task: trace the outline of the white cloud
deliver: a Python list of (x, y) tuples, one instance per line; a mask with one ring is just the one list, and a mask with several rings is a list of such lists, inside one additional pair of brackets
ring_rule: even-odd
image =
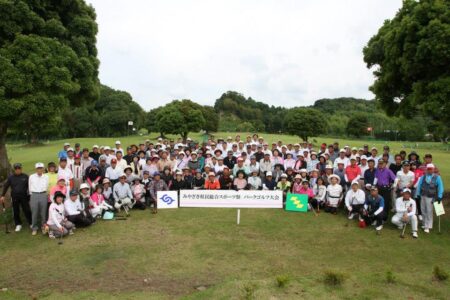
[(225, 91), (234, 90), (268, 104), (288, 106), (309, 105), (319, 98), (349, 96), (371, 99), (373, 95), (367, 90), (373, 79), (371, 71), (367, 69), (363, 61), (362, 48), (387, 18), (392, 18), (401, 5), (402, 0), (349, 0), (345, 1), (325, 0), (269, 0), (223, 0), (132, 0), (88, 0), (96, 10), (99, 24), (98, 45), (100, 63), (100, 80), (114, 88), (128, 91), (146, 110), (169, 102), (174, 99), (188, 98), (199, 103), (213, 105), (215, 100)]

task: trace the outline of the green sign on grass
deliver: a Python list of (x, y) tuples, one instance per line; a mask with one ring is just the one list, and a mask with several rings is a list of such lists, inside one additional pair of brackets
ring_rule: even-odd
[(307, 212), (308, 206), (308, 196), (303, 194), (287, 194), (286, 203), (286, 211), (290, 211)]

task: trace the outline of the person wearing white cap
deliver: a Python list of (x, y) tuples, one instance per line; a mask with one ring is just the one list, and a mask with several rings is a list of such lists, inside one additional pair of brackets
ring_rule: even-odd
[(435, 173), (435, 167), (432, 163), (426, 165), (426, 173), (420, 177), (417, 183), (416, 197), (417, 201), (421, 201), (421, 206), (420, 204), (423, 219), (424, 229), (424, 233), (429, 233), (433, 226), (433, 204), (436, 200), (439, 203), (441, 203), (443, 197), (444, 189), (443, 182), (440, 175)]
[(123, 152), (124, 154), (123, 150), (121, 146), (121, 143), (118, 139), (115, 143), (114, 153), (115, 153), (116, 155), (117, 151), (121, 151), (123, 155)]
[(368, 160), (366, 155), (362, 155), (361, 157), (360, 155), (360, 162), (359, 166), (361, 170), (361, 177), (365, 177), (364, 176), (365, 171), (369, 168), (367, 160)]
[(341, 185), (340, 184), (341, 179), (338, 175), (332, 174), (334, 175), (329, 176), (329, 186), (328, 184), (327, 189), (326, 204), (325, 211), (333, 214), (337, 214), (337, 209), (343, 197), (343, 189)]
[(346, 194), (345, 199), (345, 204), (349, 213), (349, 214), (348, 218), (352, 220), (356, 213), (357, 214), (359, 215), (360, 220), (362, 220), (362, 209), (363, 211), (366, 196), (364, 192), (364, 191), (359, 188), (359, 180), (355, 180), (351, 183), (351, 187)]
[(58, 159), (65, 158), (67, 158), (67, 151), (70, 146), (70, 143), (66, 143), (68, 142), (64, 143), (63, 148), (63, 149), (58, 152)]
[(39, 162), (35, 164), (36, 173), (30, 175), (28, 183), (28, 188), (30, 195), (30, 205), (32, 221), (31, 227), (32, 231), (32, 235), (37, 235), (37, 230), (41, 227), (45, 234), (44, 225), (46, 221), (47, 210), (48, 196), (48, 190), (49, 180), (48, 176), (44, 172), (44, 164)]
[(98, 163), (99, 161), (100, 155), (101, 155), (99, 151), (99, 146), (97, 145), (93, 145), (92, 150), (93, 151), (89, 152), (89, 157), (93, 158), (92, 159), (97, 161)]
[(133, 197), (131, 189), (129, 185), (126, 181), (126, 176), (123, 172), (119, 176), (119, 182), (115, 183), (113, 187), (113, 195), (115, 202), (114, 206), (119, 212), (122, 207), (125, 211), (127, 215), (129, 210), (133, 207), (133, 203), (132, 201)]
[(395, 203), (395, 207), (396, 213), (392, 216), (391, 222), (395, 225), (400, 229), (401, 229), (409, 223), (411, 224), (412, 234), (414, 238), (418, 237), (417, 231), (418, 229), (418, 222), (416, 214), (416, 204), (415, 200), (411, 198), (411, 189), (405, 187), (402, 191), (402, 196), (396, 199)]
[(344, 165), (344, 170), (350, 163), (350, 161), (348, 157), (346, 157), (346, 153), (345, 149), (341, 149), (339, 152), (339, 157), (337, 157), (334, 161), (334, 168), (337, 168), (339, 163), (343, 163)]

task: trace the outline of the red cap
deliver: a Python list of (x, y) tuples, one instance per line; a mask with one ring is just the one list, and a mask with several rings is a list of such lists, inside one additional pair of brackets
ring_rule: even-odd
[(112, 160), (111, 158), (111, 163), (117, 163), (117, 161), (114, 157)]
[(80, 159), (81, 158), (80, 154), (77, 154), (73, 157), (76, 159)]

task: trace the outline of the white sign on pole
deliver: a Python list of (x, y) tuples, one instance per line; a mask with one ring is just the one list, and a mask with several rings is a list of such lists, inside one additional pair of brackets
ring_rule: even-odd
[(134, 122), (132, 121), (128, 121), (128, 125), (131, 126), (133, 126)]
[(177, 191), (158, 191), (157, 194), (157, 205), (158, 209), (169, 209), (178, 208), (178, 195)]
[(282, 201), (283, 199), (281, 190), (273, 191), (261, 191), (243, 190), (239, 191), (229, 190), (180, 190), (180, 207), (211, 207), (242, 208), (282, 208), (283, 206)]

